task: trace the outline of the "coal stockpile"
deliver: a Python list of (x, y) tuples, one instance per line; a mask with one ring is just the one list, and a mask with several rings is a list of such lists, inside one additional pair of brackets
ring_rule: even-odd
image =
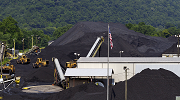
[[(145, 69), (127, 81), (128, 85), (127, 87), (128, 91), (127, 93), (128, 100), (175, 100), (176, 96), (180, 96), (180, 85), (179, 87), (180, 82), (180, 78), (176, 75), (170, 71), (166, 70), (161, 68), (157, 70)], [(97, 86), (93, 83), (88, 83), (90, 84), (85, 84), (81, 85), (71, 88), (65, 90), (58, 93), (54, 94), (47, 98), (45, 99), (50, 100), (58, 100), (56, 99), (63, 100), (106, 100), (106, 88), (100, 87), (102, 86)], [(124, 100), (125, 98), (125, 81), (117, 83), (115, 86), (110, 87), (110, 93), (109, 100)]]
[[(128, 99), (131, 100), (175, 100), (176, 96), (179, 96), (180, 94), (180, 85), (179, 87), (180, 82), (180, 78), (176, 75), (168, 70), (162, 69), (154, 70), (146, 69), (141, 72), (137, 74), (133, 77), (127, 81), (128, 84), (127, 89), (128, 93), (127, 91)], [(124, 89), (125, 91), (125, 82), (119, 82), (119, 83), (115, 85), (112, 89), (112, 95), (111, 93), (112, 100), (123, 100), (125, 96)]]
[(30, 82), (53, 82), (55, 80), (54, 77), (54, 70), (47, 67), (41, 67), (35, 70), (30, 73), (27, 74), (29, 75), (26, 75), (25, 79), (24, 77), (25, 81)]
[(98, 86), (93, 83), (87, 83), (89, 84), (85, 84), (81, 85), (71, 88), (65, 90), (61, 92), (54, 94), (47, 98), (45, 99), (48, 100), (106, 100), (106, 89), (100, 86)]
[[(103, 44), (101, 45), (100, 54), (97, 51), (96, 57), (98, 56), (103, 57), (107, 57), (108, 42), (107, 37), (108, 39), (108, 23), (98, 22), (79, 22), (76, 24), (69, 30), (60, 37), (54, 41), (51, 45), (47, 46), (37, 57), (44, 57), (42, 58), (51, 60), (53, 56), (54, 57), (58, 58), (58, 59), (63, 67), (65, 66), (65, 63), (76, 58), (74, 54), (75, 52), (80, 54), (80, 57), (86, 57), (88, 53), (95, 41), (96, 41), (97, 37), (103, 36), (105, 40)], [(119, 57), (119, 51), (123, 50), (124, 51), (122, 55), (120, 56), (131, 57), (158, 57), (162, 56), (162, 53), (169, 48), (175, 43), (178, 42), (173, 37), (167, 38), (157, 37), (153, 37), (145, 35), (141, 33), (136, 32), (132, 30), (129, 30), (125, 25), (118, 23), (109, 23), (111, 34), (112, 34), (113, 48), (110, 52), (110, 57)], [(52, 64), (52, 62), (49, 63)]]

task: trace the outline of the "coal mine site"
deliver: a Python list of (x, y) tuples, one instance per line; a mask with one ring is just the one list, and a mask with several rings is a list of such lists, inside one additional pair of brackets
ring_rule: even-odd
[[(51, 44), (40, 51), (42, 52), (37, 55), (33, 55), (27, 54), (27, 55), (32, 61), (28, 64), (17, 64), (15, 59), (10, 61), (15, 67), (15, 75), (21, 77), (19, 85), (13, 83), (6, 89), (1, 90), (0, 95), (4, 100), (8, 100), (12, 99), (19, 100), (107, 100), (107, 93), (106, 88), (95, 84), (93, 82), (82, 84), (77, 86), (64, 89), (59, 86), (59, 91), (53, 92), (49, 92), (43, 93), (40, 89), (38, 93), (31, 93), (23, 92), (23, 87), (42, 85), (51, 85), (55, 82), (54, 71), (55, 65), (52, 59), (54, 57), (58, 59), (64, 74), (66, 70), (65, 64), (69, 61), (78, 58), (82, 57), (86, 57), (89, 51), (97, 38), (102, 36), (104, 37), (104, 41), (101, 46), (100, 51), (98, 51), (95, 57), (108, 57), (108, 23), (100, 22), (78, 22), (69, 30), (57, 39)], [(121, 57), (161, 57), (163, 53), (177, 53), (176, 44), (177, 46), (177, 40), (174, 36), (167, 38), (157, 37), (153, 37), (142, 34), (129, 29), (124, 25), (120, 23), (109, 23), (110, 29), (112, 36), (113, 48), (109, 50), (110, 57), (119, 57), (119, 51), (123, 50)], [(128, 96), (128, 100), (175, 100), (178, 95), (180, 96), (180, 79), (177, 75), (170, 71), (162, 68), (156, 70), (147, 68), (138, 73), (132, 77), (127, 81), (128, 88), (127, 89)], [(125, 100), (125, 87), (125, 81), (121, 81), (113, 86), (109, 86), (109, 100)], [(49, 60), (49, 65), (45, 67), (33, 68), (33, 62), (34, 64), (38, 58)], [(75, 56), (74, 53), (79, 53), (81, 56)], [(1, 89), (4, 85), (0, 85)]]

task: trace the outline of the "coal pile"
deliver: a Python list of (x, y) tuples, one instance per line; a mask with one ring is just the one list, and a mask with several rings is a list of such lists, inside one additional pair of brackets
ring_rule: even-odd
[(25, 81), (30, 82), (53, 82), (54, 80), (54, 70), (47, 67), (42, 67), (38, 68), (39, 69), (32, 71), (30, 74), (29, 72), (27, 76), (26, 74), (26, 76), (25, 79), (24, 77)]
[[(170, 71), (161, 68), (157, 70), (145, 69), (131, 78), (127, 81), (128, 85), (128, 100), (175, 100), (175, 96), (180, 96), (180, 78), (176, 75)], [(31, 100), (41, 99), (44, 100), (106, 100), (106, 88), (104, 88), (100, 86), (98, 86), (93, 83), (87, 83), (89, 84), (84, 84), (64, 90), (60, 92), (51, 94), (32, 94), (22, 93), (21, 89), (15, 88), (7, 89), (7, 90), (0, 93), (0, 95), (4, 97), (4, 100), (8, 100), (11, 99), (16, 98), (16, 100), (24, 99)], [(123, 82), (119, 82), (114, 86), (110, 87), (110, 93), (109, 100), (124, 100), (124, 98), (125, 92), (124, 94), (125, 86), (124, 88), (125, 83)]]
[[(128, 100), (175, 100), (176, 96), (180, 96), (180, 78), (176, 75), (170, 71), (161, 68), (157, 70), (145, 69), (127, 81), (128, 85)], [(54, 94), (47, 98), (47, 100), (58, 100), (56, 99), (63, 100), (106, 100), (106, 88), (104, 88), (100, 86), (96, 86), (95, 84), (91, 83), (87, 84), (85, 84), (81, 85), (71, 88), (65, 90), (58, 93)], [(117, 83), (115, 86), (110, 87), (110, 93), (109, 99), (112, 100), (124, 100), (125, 92), (125, 81)]]
[[(133, 77), (127, 81), (128, 85), (128, 99), (131, 100), (175, 100), (176, 96), (180, 96), (180, 78), (176, 75), (168, 70), (162, 69), (154, 70), (146, 69), (141, 72), (137, 74)], [(124, 98), (125, 92), (124, 94), (125, 86), (124, 88), (125, 82), (119, 82), (119, 83), (115, 85), (112, 89), (112, 95), (111, 93), (112, 100), (124, 100)]]
[[(108, 31), (107, 26), (108, 28), (108, 23), (98, 22), (78, 22), (78, 23), (73, 26), (73, 27), (60, 37), (54, 41), (51, 45), (46, 47), (36, 58), (39, 57), (50, 60), (54, 57), (58, 58), (58, 59), (63, 67), (65, 66), (65, 63), (76, 58), (74, 54), (75, 52), (80, 54), (81, 57), (86, 57), (86, 56), (97, 38), (98, 37), (103, 36), (105, 40), (103, 44), (101, 46), (101, 52), (96, 54), (96, 56), (107, 57), (108, 45), (107, 41), (108, 35)], [(162, 56), (162, 53), (169, 48), (175, 43), (178, 41), (173, 37), (167, 38), (157, 37), (153, 37), (145, 35), (141, 33), (136, 32), (132, 30), (129, 30), (125, 25), (118, 23), (109, 23), (110, 28), (113, 40), (113, 48), (110, 52), (110, 57), (119, 57), (119, 51), (122, 50), (125, 52), (122, 55), (122, 57), (158, 57)], [(52, 64), (52, 62), (49, 63)]]
[(52, 95), (45, 100), (106, 100), (106, 89), (100, 86), (98, 86), (93, 83), (89, 83), (87, 84), (79, 85), (75, 87), (67, 89), (58, 93)]

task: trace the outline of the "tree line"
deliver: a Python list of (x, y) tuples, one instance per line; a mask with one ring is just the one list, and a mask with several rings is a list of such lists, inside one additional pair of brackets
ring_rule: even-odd
[(153, 25), (151, 26), (161, 29), (165, 28), (165, 24), (169, 23), (169, 22), (177, 26), (180, 22), (180, 4), (179, 0), (0, 0), (0, 21), (9, 16), (11, 16), (16, 20), (18, 21), (18, 26), (23, 29), (31, 29), (31, 30), (35, 28), (58, 27), (62, 27), (68, 24), (72, 24), (73, 25), (81, 21), (91, 21), (96, 22), (100, 21), (108, 23), (109, 22), (126, 24), (129, 23), (138, 24), (139, 22), (143, 22), (148, 25)]
[[(19, 49), (22, 50), (24, 45), (24, 49), (30, 49), (32, 46), (32, 40), (34, 45), (41, 47), (46, 47), (48, 45), (48, 41), (57, 39), (57, 38), (63, 34), (73, 26), (69, 24), (65, 26), (56, 28), (53, 29), (48, 27), (49, 28), (44, 28), (43, 30), (37, 29), (28, 30), (26, 29), (20, 29), (18, 25), (18, 22), (15, 20), (10, 16), (6, 18), (1, 22), (0, 20), (0, 41), (5, 42), (7, 43), (8, 48), (13, 48), (14, 46), (14, 41), (15, 43), (15, 49)], [(46, 32), (52, 31), (53, 34), (44, 34), (44, 31), (48, 31)]]
[(147, 25), (143, 22), (139, 22), (138, 24), (134, 24), (130, 23), (126, 24), (126, 27), (131, 30), (135, 30), (134, 31), (142, 33), (146, 35), (153, 36), (168, 38), (170, 36), (176, 35), (180, 34), (180, 25), (178, 26), (176, 26), (170, 23), (165, 24), (165, 28), (163, 29), (159, 29), (154, 27), (150, 25)]
[[(48, 45), (48, 41), (52, 40), (56, 40), (58, 38), (70, 29), (70, 28), (74, 26), (72, 24), (68, 24), (62, 27), (54, 28), (56, 27), (49, 27), (41, 29), (35, 28), (31, 30), (24, 29), (20, 29), (16, 20), (10, 16), (6, 18), (1, 22), (0, 20), (0, 41), (2, 41), (6, 42), (8, 47), (11, 48), (13, 48), (14, 40), (15, 40), (16, 49), (18, 49), (22, 50), (23, 48), (23, 42), (24, 44), (24, 49), (30, 49), (32, 46), (32, 39), (33, 41), (33, 45), (36, 45), (40, 47), (45, 47)], [(126, 24), (126, 27), (131, 30), (133, 30), (140, 33), (151, 36), (155, 36), (167, 38), (170, 36), (176, 35), (180, 34), (180, 25), (178, 26), (173, 25), (175, 24), (168, 23), (166, 24), (164, 29), (159, 29), (154, 27), (150, 25), (147, 25), (143, 22), (139, 22), (138, 24), (134, 24), (130, 23)], [(46, 31), (46, 35), (45, 33)], [(49, 33), (50, 32), (52, 33)]]

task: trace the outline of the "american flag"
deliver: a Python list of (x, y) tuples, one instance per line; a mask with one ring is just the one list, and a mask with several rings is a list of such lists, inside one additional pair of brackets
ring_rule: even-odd
[(110, 31), (110, 27), (109, 29), (109, 34), (110, 42), (111, 50), (113, 47), (112, 36)]

